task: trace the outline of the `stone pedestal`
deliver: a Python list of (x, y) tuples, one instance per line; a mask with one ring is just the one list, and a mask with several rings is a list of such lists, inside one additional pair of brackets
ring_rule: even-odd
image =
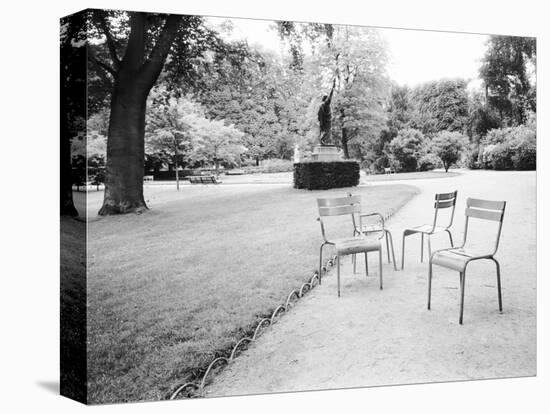
[(317, 162), (329, 162), (338, 161), (342, 160), (342, 157), (338, 148), (338, 147), (331, 145), (327, 145), (323, 146), (319, 145), (314, 147), (312, 155), (312, 161)]

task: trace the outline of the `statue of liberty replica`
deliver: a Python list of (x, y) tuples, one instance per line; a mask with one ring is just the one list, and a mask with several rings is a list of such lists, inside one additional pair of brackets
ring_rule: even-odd
[(341, 188), (357, 186), (359, 183), (359, 165), (356, 161), (350, 160), (343, 160), (338, 146), (333, 143), (331, 130), (332, 126), (332, 118), (331, 103), (336, 85), (336, 79), (334, 79), (332, 85), (329, 95), (323, 95), (317, 114), (317, 118), (319, 122), (319, 145), (315, 145), (310, 158), (300, 160), (299, 157), (295, 160), (294, 167), (294, 188), (312, 190), (324, 190), (334, 188)]
[(321, 146), (331, 145), (332, 137), (332, 121), (331, 102), (335, 86), (336, 80), (334, 78), (332, 87), (329, 95), (324, 95), (320, 106), (318, 112), (318, 118), (320, 126), (320, 142)]

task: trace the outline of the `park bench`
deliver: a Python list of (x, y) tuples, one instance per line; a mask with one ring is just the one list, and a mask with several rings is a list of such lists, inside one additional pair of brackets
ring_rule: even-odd
[(191, 184), (217, 184), (221, 183), (221, 181), (217, 179), (218, 178), (214, 175), (202, 175), (200, 176), (191, 176), (190, 175), (189, 180)]
[(395, 173), (395, 170), (391, 167), (386, 167), (388, 168), (384, 168), (384, 173), (387, 174)]

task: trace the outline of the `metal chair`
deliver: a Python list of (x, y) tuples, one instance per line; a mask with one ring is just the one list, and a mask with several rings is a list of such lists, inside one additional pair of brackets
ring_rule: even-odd
[[(506, 203), (505, 201), (493, 201), (468, 198), (465, 212), (466, 218), (464, 234), (464, 240), (462, 246), (435, 251), (430, 257), (428, 281), (428, 301), (427, 308), (431, 309), (431, 293), (432, 265), (434, 264), (454, 270), (458, 271), (460, 275), (460, 309), (459, 324), (463, 324), (463, 312), (464, 300), (465, 278), (467, 265), (472, 261), (484, 259), (492, 260), (496, 265), (499, 311), (502, 312), (501, 280), (500, 279), (500, 264), (494, 257), (498, 249)], [(498, 227), (494, 250), (490, 254), (481, 253), (470, 248), (466, 247), (467, 241), (469, 224), (470, 218), (494, 221), (498, 222)]]
[[(380, 289), (383, 289), (382, 260), (382, 252), (380, 238), (368, 237), (362, 234), (358, 234), (354, 233), (354, 237), (342, 238), (338, 239), (328, 240), (323, 219), (330, 216), (340, 216), (361, 213), (360, 196), (333, 198), (321, 198), (317, 199), (319, 215), (318, 220), (321, 226), (321, 230), (324, 241), (320, 248), (319, 271), (319, 282), (321, 285), (323, 248), (329, 244), (335, 247), (337, 258), (337, 273), (338, 295), (340, 298), (340, 256), (353, 255), (360, 253), (365, 253), (366, 270), (368, 275), (367, 253), (373, 251), (379, 251), (379, 267)], [(361, 228), (362, 226), (361, 217), (359, 217)]]
[[(393, 259), (394, 270), (397, 270), (393, 241), (393, 238), (390, 230), (385, 227), (385, 221), (383, 216), (379, 213), (373, 213), (364, 214), (360, 213), (351, 215), (354, 229), (353, 236), (363, 234), (367, 236), (377, 234), (375, 233), (380, 233), (379, 239), (385, 238), (388, 262), (388, 263), (392, 263), (390, 256), (390, 245)], [(378, 223), (372, 224), (358, 225), (358, 221), (369, 217), (374, 217), (378, 218)], [(352, 257), (354, 268), (354, 273), (356, 270), (356, 265), (355, 254)], [(352, 197), (352, 193), (348, 193), (348, 197)], [(358, 215), (359, 220), (355, 219)], [(367, 275), (368, 273), (368, 264), (367, 266)]]
[[(407, 236), (419, 233), (421, 234), (421, 262), (423, 262), (424, 242), (424, 236), (427, 235), (429, 257), (431, 257), (431, 241), (430, 236), (437, 233), (443, 232), (447, 232), (450, 240), (451, 247), (454, 245), (450, 228), (452, 226), (454, 215), (457, 195), (457, 191), (450, 193), (440, 193), (435, 195), (434, 211), (434, 219), (432, 224), (426, 224), (412, 228), (405, 229), (403, 233), (402, 246), (402, 269), (404, 268), (405, 246), (405, 239)], [(440, 209), (452, 208), (451, 214), (448, 224), (445, 226), (438, 225), (438, 214)]]

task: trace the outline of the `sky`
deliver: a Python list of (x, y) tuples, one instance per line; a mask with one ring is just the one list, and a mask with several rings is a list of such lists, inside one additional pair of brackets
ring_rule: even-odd
[[(458, 77), (473, 80), (472, 85), (478, 84), (478, 70), (485, 51), (485, 46), (488, 36), (484, 35), (446, 32), (393, 29), (379, 29), (388, 43), (390, 61), (387, 68), (389, 77), (398, 83), (411, 86), (431, 80)], [(232, 39), (248, 39), (249, 44), (259, 43), (265, 48), (273, 50), (280, 53), (285, 51), (281, 47), (278, 36), (274, 30), (270, 30), (271, 21), (247, 19), (231, 19), (233, 26)], [(214, 24), (218, 24), (228, 19), (220, 18), (208, 18)]]

